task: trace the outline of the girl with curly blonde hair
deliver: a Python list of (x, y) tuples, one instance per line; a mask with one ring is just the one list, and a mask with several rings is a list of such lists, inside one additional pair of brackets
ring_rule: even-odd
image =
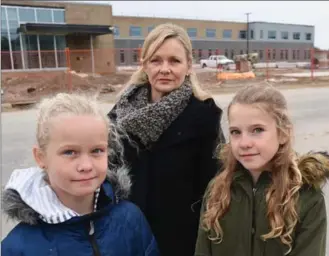
[(243, 256), (279, 256), (283, 255), (296, 256), (325, 256), (326, 234), (327, 224), (325, 202), (321, 187), (328, 176), (329, 170), (329, 158), (327, 152), (309, 153), (299, 157), (293, 149), (293, 126), (287, 111), (287, 103), (283, 95), (275, 88), (265, 85), (253, 85), (241, 89), (235, 96), (228, 107), (229, 135), (229, 143), (223, 147), (220, 156), (223, 163), (223, 170), (210, 182), (205, 194), (201, 214), (195, 256), (214, 256), (218, 255)]

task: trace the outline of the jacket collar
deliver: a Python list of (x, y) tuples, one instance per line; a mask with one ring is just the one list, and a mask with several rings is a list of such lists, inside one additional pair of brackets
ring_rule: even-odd
[[(324, 184), (326, 183), (329, 178), (329, 154), (325, 150), (320, 152), (310, 152), (301, 155), (297, 155), (297, 164), (302, 176), (303, 186), (307, 186), (316, 189), (321, 189)], [(248, 187), (253, 186), (253, 182), (252, 177), (249, 171), (243, 167), (239, 162), (233, 177), (233, 182), (238, 184), (242, 184), (245, 189)], [(268, 185), (271, 181), (272, 175), (271, 171), (264, 171), (260, 176), (256, 185), (256, 187), (260, 186), (264, 186)]]
[[(61, 223), (69, 220), (75, 217), (80, 217), (75, 212), (61, 204), (56, 195), (44, 181), (43, 172), (40, 168), (31, 168), (27, 169), (14, 170), (3, 192), (2, 200), (4, 212), (8, 217), (10, 219), (30, 224), (37, 224), (41, 219), (49, 223)], [(101, 185), (100, 194), (106, 197), (108, 202), (115, 204), (122, 200), (127, 199), (130, 192), (131, 183), (127, 168), (123, 167), (116, 170), (109, 170), (105, 182)]]
[(252, 176), (248, 170), (244, 168), (241, 164), (238, 164), (238, 166), (233, 176), (233, 181), (232, 185), (235, 186), (240, 186), (246, 193), (248, 195), (252, 196), (253, 190), (253, 188), (260, 189), (262, 189), (268, 186), (272, 180), (270, 171), (263, 171), (259, 177), (257, 182), (255, 185)]

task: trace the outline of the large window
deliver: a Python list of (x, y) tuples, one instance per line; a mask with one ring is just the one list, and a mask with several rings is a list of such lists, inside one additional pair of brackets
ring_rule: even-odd
[(142, 36), (142, 28), (139, 26), (130, 26), (129, 35), (131, 36), (135, 36), (137, 37)]
[(39, 35), (40, 50), (41, 56), (41, 66), (44, 68), (52, 68), (56, 62), (54, 48), (55, 50), (54, 43), (54, 36), (50, 35)]
[(232, 35), (232, 30), (225, 29), (224, 31), (223, 29), (223, 38), (227, 39), (231, 39)]
[(5, 8), (7, 9), (8, 20), (18, 20), (17, 9), (16, 7), (9, 7)]
[(53, 22), (56, 23), (64, 23), (65, 21), (65, 11), (63, 10), (53, 10), (53, 18), (54, 18)]
[(40, 64), (38, 46), (38, 36), (36, 35), (24, 35), (22, 41), (24, 50), (25, 68), (28, 69), (35, 69), (40, 68)]
[(134, 49), (133, 52), (133, 63), (136, 63), (134, 64), (138, 63), (139, 52), (138, 49)]
[(216, 29), (206, 29), (206, 37), (209, 38), (215, 38), (216, 36)]
[(276, 31), (268, 31), (268, 39), (276, 39)]
[(21, 8), (17, 9), (19, 10), (19, 16), (20, 22), (24, 22), (22, 23), (29, 22), (36, 22), (35, 9), (29, 8)]
[(187, 32), (189, 36), (189, 37), (193, 38), (197, 37), (197, 29), (195, 28), (189, 28), (188, 27)]
[(289, 38), (289, 33), (286, 31), (282, 31), (281, 34), (281, 39), (288, 40)]
[(298, 32), (294, 32), (293, 35), (293, 39), (296, 40), (300, 40), (300, 33)]
[(305, 39), (308, 41), (312, 40), (312, 34), (310, 33), (306, 33), (305, 35)]
[(39, 35), (35, 34), (27, 35), (17, 32), (20, 25), (28, 22), (35, 23), (65, 23), (65, 10), (57, 8), (47, 8), (15, 6), (9, 6), (3, 5), (1, 8), (1, 70), (14, 69), (32, 69), (65, 67), (66, 65), (65, 51), (66, 43), (65, 36), (57, 35)]
[(11, 56), (10, 51), (8, 29), (7, 24), (6, 13), (6, 9), (3, 7), (1, 7), (1, 69), (11, 69)]
[(52, 23), (52, 17), (51, 10), (49, 9), (37, 9), (37, 22), (42, 23)]
[(116, 37), (120, 36), (120, 28), (117, 26), (113, 27), (115, 28), (114, 32), (114, 36)]
[(65, 54), (66, 43), (65, 36), (63, 35), (57, 35), (56, 37), (55, 35), (55, 40), (56, 46), (55, 44), (57, 55), (57, 61), (58, 67), (66, 67), (66, 52)]
[(247, 34), (246, 30), (242, 30), (240, 31), (239, 32), (239, 38), (242, 39), (246, 39), (247, 38), (246, 34)]
[(124, 64), (125, 62), (125, 54), (124, 50), (120, 49), (120, 64)]

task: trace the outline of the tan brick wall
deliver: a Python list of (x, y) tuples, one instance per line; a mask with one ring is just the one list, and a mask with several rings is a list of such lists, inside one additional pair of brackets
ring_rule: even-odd
[(80, 24), (103, 25), (112, 25), (112, 6), (108, 5), (109, 6), (99, 5), (94, 5), (72, 4), (66, 4), (66, 22), (69, 24)]
[[(67, 24), (78, 24), (101, 25), (105, 25), (112, 26), (112, 5), (91, 5), (83, 4), (61, 3), (42, 2), (32, 1), (3, 0), (2, 5), (12, 5), (27, 6), (42, 7), (65, 8), (65, 20)], [(115, 60), (113, 48), (114, 48), (114, 38), (112, 34), (96, 36), (93, 41), (93, 45), (96, 53), (101, 51), (96, 49), (107, 49), (102, 51), (108, 53), (106, 54), (97, 54), (97, 62), (95, 59), (95, 68), (96, 72), (115, 72)], [(74, 49), (83, 49), (86, 51), (75, 51), (74, 56), (71, 56), (71, 63), (72, 69), (82, 72), (91, 72), (91, 54), (85, 50), (90, 49), (90, 40), (88, 37), (80, 36), (75, 36), (74, 39), (71, 35), (67, 37), (67, 46), (74, 51)]]
[(138, 26), (142, 26), (142, 34), (144, 38), (148, 33), (148, 27), (153, 25), (155, 26), (164, 23), (168, 22), (176, 24), (181, 26), (185, 28), (197, 28), (197, 39), (206, 39), (206, 29), (216, 29), (216, 39), (222, 39), (222, 33), (224, 29), (232, 29), (232, 36), (231, 40), (239, 40), (239, 31), (248, 29), (246, 23), (235, 22), (215, 21), (198, 20), (180, 19), (163, 18), (141, 17), (117, 16), (113, 16), (113, 25), (118, 26), (120, 30), (120, 37), (125, 38), (131, 37), (129, 35), (129, 29), (130, 25)]
[[(94, 5), (71, 4), (67, 4), (66, 9), (66, 22), (69, 24), (81, 24), (104, 25), (112, 25), (112, 6)], [(93, 44), (95, 50), (94, 54), (95, 58), (95, 71), (99, 73), (106, 73), (115, 71), (115, 58), (113, 48), (114, 50), (114, 38), (112, 34), (108, 34), (104, 35), (101, 35), (94, 37)], [(78, 60), (79, 66), (82, 66), (81, 70), (90, 69), (91, 71), (91, 55), (81, 52), (81, 56), (83, 60)], [(90, 39), (85, 37), (83, 44), (78, 48), (85, 47), (85, 49), (90, 49)], [(76, 60), (72, 60), (73, 64), (77, 62)], [(71, 45), (72, 49), (75, 46)], [(84, 66), (83, 62), (87, 63)], [(104, 54), (100, 54), (101, 51)]]

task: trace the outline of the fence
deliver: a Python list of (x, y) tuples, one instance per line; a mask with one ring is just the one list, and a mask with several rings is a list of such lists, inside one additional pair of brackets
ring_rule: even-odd
[[(44, 73), (43, 77), (49, 77), (49, 71), (57, 72), (61, 75), (52, 79), (61, 86), (66, 86), (70, 91), (72, 88), (73, 73), (112, 74), (117, 70), (134, 69), (140, 64), (141, 52), (141, 48), (110, 49), (72, 49), (66, 48), (65, 50), (33, 51), (14, 51), (10, 52), (6, 51), (1, 51), (1, 67), (2, 71), (16, 71), (14, 72), (2, 72), (4, 80), (11, 76), (15, 76), (17, 81), (22, 76), (25, 80), (28, 78), (42, 77), (40, 73)], [(329, 69), (329, 51), (322, 51), (311, 48), (309, 49), (265, 48), (267, 49), (251, 49), (250, 52), (257, 52), (259, 57), (258, 61), (254, 66), (255, 72), (262, 73), (267, 79), (281, 75), (289, 75), (289, 73), (299, 73), (306, 77), (313, 79), (317, 76), (322, 69)], [(205, 59), (212, 55), (223, 55), (230, 59), (234, 59), (235, 55), (245, 54), (244, 49), (194, 49), (192, 50), (194, 68), (198, 71), (201, 67), (200, 60)], [(230, 72), (234, 72), (236, 67), (234, 64), (228, 66)], [(11, 75), (6, 73), (12, 73)]]
[(307, 49), (273, 49), (267, 48), (265, 51), (265, 63), (259, 63), (255, 64), (256, 70), (265, 69), (267, 79), (274, 76), (280, 76), (301, 77), (314, 79), (318, 75), (324, 74), (325, 75), (329, 75), (320, 71), (325, 70), (329, 70), (329, 51), (325, 51), (317, 50), (313, 48)]

